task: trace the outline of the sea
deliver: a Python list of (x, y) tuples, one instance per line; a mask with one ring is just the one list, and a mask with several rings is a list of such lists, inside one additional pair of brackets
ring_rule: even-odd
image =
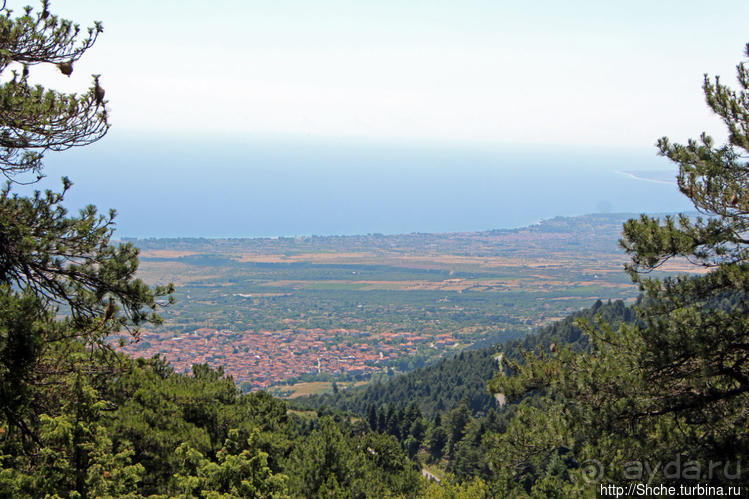
[(15, 190), (58, 188), (63, 174), (75, 183), (64, 203), (72, 212), (90, 203), (103, 210), (117, 209), (117, 237), (263, 237), (349, 234), (477, 231), (530, 225), (547, 218), (609, 212), (625, 213), (689, 211), (693, 208), (675, 185), (676, 166), (656, 154), (654, 145), (625, 149), (531, 145), (474, 145), (428, 142), (310, 138), (183, 137), (155, 134), (112, 133), (94, 145), (46, 155), (45, 179), (29, 187), (15, 186)]

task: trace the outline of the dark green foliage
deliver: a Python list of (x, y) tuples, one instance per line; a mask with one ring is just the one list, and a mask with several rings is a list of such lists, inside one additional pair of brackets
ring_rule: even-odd
[(465, 434), (466, 428), (471, 419), (469, 411), (465, 403), (464, 403), (448, 413), (445, 419), (445, 426), (448, 437), (448, 457), (452, 459), (456, 447)]
[(232, 379), (206, 366), (195, 366), (193, 376), (177, 375), (160, 357), (148, 360), (124, 360), (128, 368), (105, 387), (104, 394), (117, 408), (102, 417), (115, 449), (132, 449), (132, 465), (144, 467), (137, 491), (144, 496), (164, 493), (203, 497), (209, 491), (233, 494), (240, 497), (269, 497), (273, 495), (300, 497), (323, 496), (335, 488), (346, 497), (381, 497), (390, 494), (413, 495), (422, 486), (417, 466), (410, 461), (398, 442), (390, 436), (367, 433), (366, 426), (339, 414), (310, 419), (289, 415), (286, 403), (261, 392), (242, 395), (235, 387)]
[(174, 451), (181, 471), (175, 474), (175, 490), (180, 494), (188, 497), (213, 496), (225, 494), (231, 497), (284, 497), (287, 489), (287, 476), (280, 474), (273, 474), (268, 465), (268, 455), (255, 445), (255, 433), (245, 441), (241, 440), (236, 430), (231, 430), (222, 448), (216, 453), (216, 461), (212, 461), (185, 443)]
[(33, 375), (36, 360), (44, 346), (44, 336), (54, 329), (52, 314), (42, 308), (37, 297), (33, 293), (27, 292), (21, 295), (13, 292), (8, 284), (0, 286), (0, 345), (0, 398), (3, 402), (4, 417), (16, 428), (29, 436), (33, 435), (26, 423), (24, 417), (33, 401), (32, 393), (33, 387), (28, 382)]
[(480, 476), (485, 477), (491, 476), (486, 457), (489, 451), (488, 445), (484, 445), (484, 439), (488, 431), (487, 426), (483, 420), (469, 419), (463, 428), (464, 435), (452, 445), (452, 457), (449, 463), (447, 470), (453, 473), (462, 480), (469, 480), (474, 477)]
[[(151, 289), (133, 277), (138, 265), (136, 248), (129, 244), (113, 246), (109, 243), (113, 228), (113, 212), (107, 217), (99, 216), (93, 206), (83, 209), (78, 217), (69, 217), (61, 204), (64, 195), (48, 191), (42, 195), (39, 191), (29, 198), (11, 194), (9, 183), (0, 193), (0, 239), (3, 243), (0, 255), (0, 281), (34, 293), (45, 307), (62, 306), (69, 314), (68, 322), (71, 327), (81, 331), (80, 335), (92, 336), (91, 331), (102, 334), (130, 325), (138, 325), (146, 321), (158, 322), (159, 318), (153, 311), (156, 307), (155, 298), (172, 292), (170, 287)], [(64, 191), (70, 187), (70, 182), (64, 179)]]
[[(581, 325), (592, 340), (589, 351), (578, 352), (566, 347), (552, 354), (526, 354), (522, 363), (507, 361), (514, 375), (500, 374), (490, 383), (493, 389), (521, 402), (504, 432), (495, 436), (493, 463), (500, 483), (508, 489), (542, 495), (554, 490), (569, 495), (590, 494), (598, 482), (619, 483), (632, 479), (633, 463), (648, 469), (646, 479), (655, 483), (746, 486), (748, 473), (743, 460), (749, 451), (749, 313), (749, 239), (749, 165), (746, 161), (749, 123), (749, 77), (743, 63), (738, 66), (740, 93), (705, 78), (704, 89), (708, 104), (729, 128), (729, 143), (717, 148), (706, 134), (686, 145), (671, 144), (666, 137), (657, 142), (661, 153), (679, 164), (678, 185), (703, 217), (653, 218), (644, 215), (625, 224), (621, 244), (632, 258), (626, 269), (644, 294), (637, 308), (638, 321), (615, 328), (603, 318)], [(708, 271), (701, 275), (654, 278), (648, 275), (673, 258), (684, 258)], [(599, 462), (596, 477), (586, 476), (585, 462)], [(710, 466), (720, 462), (718, 471)]]
[(440, 425), (437, 424), (432, 426), (427, 438), (427, 449), (433, 460), (438, 460), (442, 457), (449, 438), (449, 436), (446, 429)]
[(128, 445), (115, 446), (101, 418), (111, 407), (111, 402), (100, 398), (100, 389), (107, 378), (120, 369), (106, 341), (107, 334), (149, 322), (158, 322), (157, 299), (170, 293), (171, 287), (150, 288), (134, 277), (138, 266), (137, 251), (132, 245), (110, 246), (114, 213), (101, 217), (91, 205), (75, 216), (69, 216), (61, 204), (71, 182), (63, 178), (63, 192), (36, 192), (27, 198), (10, 192), (14, 182), (32, 183), (41, 177), (43, 153), (86, 145), (102, 137), (108, 129), (105, 106), (96, 83), (84, 95), (64, 94), (29, 84), (29, 67), (39, 64), (59, 64), (66, 74), (103, 31), (98, 23), (88, 30), (88, 37), (79, 41), (79, 26), (50, 14), (46, 0), (37, 14), (28, 8), (17, 18), (4, 5), (0, 10), (0, 73), (15, 65), (23, 68), (0, 86), (0, 172), (10, 180), (0, 191), (0, 401), (0, 489), (11, 496), (55, 494), (119, 495), (131, 492), (142, 475), (143, 467), (129, 464), (132, 453)]
[(367, 409), (367, 419), (370, 429), (377, 431), (379, 430), (378, 421), (378, 415), (376, 407), (374, 404), (370, 404)]
[(5, 438), (0, 456), (0, 495), (7, 497), (39, 497), (45, 495), (66, 494), (78, 492), (84, 497), (113, 497), (126, 495), (134, 491), (145, 470), (141, 464), (130, 462), (134, 452), (127, 445), (117, 446), (113, 444), (108, 431), (101, 421), (107, 406), (99, 400), (98, 394), (87, 382), (82, 374), (67, 380), (69, 397), (61, 402), (57, 416), (42, 414), (34, 428), (40, 443), (33, 453), (26, 445), (24, 450), (17, 447), (19, 440), (10, 435)]
[[(749, 285), (749, 166), (745, 158), (749, 147), (749, 73), (743, 62), (738, 67), (739, 92), (705, 76), (703, 88), (708, 106), (728, 126), (729, 142), (718, 147), (710, 136), (703, 132), (699, 141), (691, 140), (685, 145), (673, 144), (665, 137), (658, 141), (659, 152), (679, 165), (678, 186), (704, 217), (693, 221), (681, 215), (678, 221), (668, 218), (663, 222), (645, 216), (625, 223), (622, 245), (633, 258), (627, 269), (635, 282), (639, 283), (647, 298), (645, 313), (646, 326), (638, 332), (651, 351), (642, 361), (646, 370), (667, 384), (668, 389), (661, 401), (650, 412), (674, 412), (713, 408), (749, 392), (749, 370), (747, 336), (749, 329), (749, 301), (746, 296)], [(711, 271), (700, 278), (647, 279), (646, 274), (671, 259), (683, 257)]]
[[(625, 224), (622, 244), (633, 259), (627, 269), (646, 296), (642, 312), (645, 324), (633, 332), (647, 347), (638, 360), (646, 386), (659, 385), (659, 396), (636, 410), (632, 416), (666, 416), (670, 418), (682, 418), (699, 430), (690, 444), (697, 447), (696, 453), (733, 459), (746, 454), (749, 449), (746, 408), (749, 391), (749, 210), (749, 164), (746, 160), (749, 144), (747, 132), (749, 125), (749, 73), (743, 62), (737, 66), (740, 91), (736, 91), (706, 76), (703, 87), (708, 105), (728, 127), (729, 143), (718, 147), (704, 132), (699, 141), (691, 140), (685, 145), (673, 144), (665, 137), (658, 141), (660, 153), (679, 165), (678, 186), (704, 216), (692, 221), (681, 215), (678, 222), (668, 219), (663, 223), (646, 217)], [(659, 280), (644, 276), (670, 259), (684, 257), (710, 271), (705, 276)]]
[[(290, 439), (296, 435), (287, 416), (285, 405), (263, 393), (240, 395), (232, 381), (219, 370), (213, 370), (205, 366), (196, 366), (192, 377), (173, 373), (163, 361), (157, 358), (149, 361), (133, 361), (130, 370), (107, 388), (108, 395), (119, 407), (107, 418), (113, 434), (122, 442), (129, 442), (136, 452), (137, 461), (149, 471), (140, 484), (139, 491), (145, 495), (190, 489), (190, 483), (202, 484), (203, 489), (227, 492), (231, 490), (249, 490), (256, 487), (284, 490), (285, 479), (279, 471), (290, 447)], [(224, 476), (227, 481), (219, 480), (218, 475)], [(240, 478), (249, 482), (242, 486)]]
[(408, 495), (417, 492), (419, 485), (419, 471), (407, 458), (398, 443), (392, 437), (374, 434), (363, 436), (352, 434), (328, 417), (320, 421), (320, 427), (298, 444), (291, 453), (289, 469), (291, 488), (297, 494), (313, 497), (326, 497), (334, 487), (342, 497), (382, 497), (388, 493), (397, 492)]

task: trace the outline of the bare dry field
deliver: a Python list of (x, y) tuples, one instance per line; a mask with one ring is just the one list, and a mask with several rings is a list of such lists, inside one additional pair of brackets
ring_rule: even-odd
[(146, 258), (177, 258), (194, 255), (199, 253), (194, 251), (174, 250), (146, 250), (140, 252), (140, 256)]
[[(330, 393), (333, 391), (332, 382), (302, 382), (289, 385), (278, 385), (274, 386), (274, 391), (278, 393), (286, 393), (291, 392), (291, 394), (281, 396), (280, 398), (292, 399), (304, 396), (325, 393)], [(367, 381), (361, 381), (359, 382), (351, 383), (351, 387), (356, 387), (366, 385)], [(340, 390), (349, 389), (349, 383), (339, 383), (338, 386)]]
[(203, 280), (218, 279), (223, 278), (222, 274), (213, 272), (209, 272), (205, 269), (185, 263), (172, 261), (157, 261), (141, 260), (137, 273), (137, 277), (151, 284), (161, 284), (172, 283), (176, 286), (182, 286), (189, 283)]

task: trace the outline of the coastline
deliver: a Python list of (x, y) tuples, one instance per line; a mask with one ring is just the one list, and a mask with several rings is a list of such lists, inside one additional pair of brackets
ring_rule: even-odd
[(616, 173), (627, 176), (636, 180), (638, 180), (655, 183), (661, 184), (672, 185), (676, 185), (675, 176), (673, 181), (662, 180), (658, 179), (644, 177), (632, 172), (621, 170), (616, 170)]

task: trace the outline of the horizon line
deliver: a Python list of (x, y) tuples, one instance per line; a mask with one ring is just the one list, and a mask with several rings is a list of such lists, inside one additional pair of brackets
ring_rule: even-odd
[(477, 234), (498, 231), (510, 231), (539, 226), (543, 223), (558, 219), (571, 219), (596, 216), (617, 217), (637, 217), (643, 214), (651, 216), (663, 216), (683, 214), (690, 215), (697, 215), (697, 211), (691, 211), (675, 212), (596, 212), (577, 215), (559, 215), (548, 218), (544, 218), (535, 223), (520, 225), (512, 227), (497, 227), (489, 229), (435, 232), (422, 232), (418, 231), (408, 232), (389, 233), (371, 232), (367, 233), (329, 234), (297, 234), (293, 235), (253, 236), (129, 236), (113, 237), (112, 241), (125, 242), (152, 240), (188, 239), (203, 240), (259, 240), (300, 239), (336, 237), (354, 237), (373, 236), (392, 237), (397, 236), (432, 235)]

